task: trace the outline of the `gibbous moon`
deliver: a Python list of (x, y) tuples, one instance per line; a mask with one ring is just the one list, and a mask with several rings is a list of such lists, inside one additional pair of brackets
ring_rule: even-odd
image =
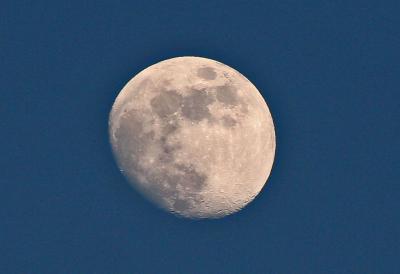
[(112, 148), (119, 167), (134, 187), (160, 207), (176, 215), (189, 218), (219, 218), (238, 211), (255, 198), (268, 179), (273, 163), (275, 151), (275, 134), (273, 121), (268, 106), (255, 86), (239, 72), (224, 64), (210, 59), (195, 57), (179, 57), (162, 61), (143, 70), (127, 83), (116, 99), (109, 116), (109, 131)]

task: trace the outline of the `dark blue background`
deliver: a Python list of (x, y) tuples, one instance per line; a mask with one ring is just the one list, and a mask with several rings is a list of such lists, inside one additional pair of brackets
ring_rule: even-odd
[[(0, 145), (0, 273), (400, 273), (400, 167), (399, 162), (400, 136), (400, 6), (398, 1), (300, 1), (296, 0), (254, 1), (145, 1), (2, 1), (0, 5)], [(237, 214), (219, 220), (193, 221), (176, 218), (157, 209), (133, 190), (118, 171), (109, 149), (107, 119), (114, 99), (125, 83), (142, 69), (164, 59), (185, 55), (203, 56), (221, 61), (239, 70), (257, 86), (267, 100), (275, 121), (277, 136), (277, 155), (269, 184), (253, 203)]]

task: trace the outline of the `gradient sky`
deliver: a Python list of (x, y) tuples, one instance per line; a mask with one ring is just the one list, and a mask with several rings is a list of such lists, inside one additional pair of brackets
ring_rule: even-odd
[[(400, 124), (400, 1), (323, 1), (319, 0), (229, 1), (17, 1), (3, 0), (0, 5), (0, 112), (1, 116), (0, 193), (0, 273), (307, 273), (400, 273)], [(156, 208), (130, 187), (115, 165), (108, 141), (108, 114), (115, 98), (125, 83), (142, 69), (164, 59), (185, 55), (201, 56), (218, 60), (238, 70), (254, 83), (267, 101), (275, 121), (277, 140), (277, 155), (269, 182), (257, 199), (240, 212), (220, 220), (194, 221), (179, 219)]]

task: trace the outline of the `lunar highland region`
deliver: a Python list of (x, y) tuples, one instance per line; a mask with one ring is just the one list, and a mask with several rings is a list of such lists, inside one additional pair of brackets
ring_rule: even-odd
[(191, 218), (219, 218), (238, 211), (254, 199), (263, 187), (269, 176), (273, 163), (275, 151), (275, 133), (272, 118), (266, 102), (253, 84), (237, 71), (219, 62), (209, 59), (197, 57), (177, 57), (160, 62), (145, 69), (128, 82), (117, 97), (110, 114), (109, 123), (110, 140), (115, 157), (121, 170), (134, 187), (160, 207), (179, 216)]

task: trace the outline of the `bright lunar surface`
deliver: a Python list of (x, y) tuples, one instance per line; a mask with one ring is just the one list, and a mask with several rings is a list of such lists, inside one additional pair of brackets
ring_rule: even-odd
[(131, 183), (142, 193), (160, 207), (179, 216), (191, 218), (218, 218), (238, 211), (255, 198), (266, 182), (272, 167), (275, 151), (275, 133), (272, 118), (266, 102), (253, 84), (237, 71), (228, 66), (214, 60), (197, 57), (179, 57), (166, 60), (153, 65), (142, 71), (129, 81), (117, 97), (110, 114), (109, 123), (110, 140), (115, 157), (121, 170)]

